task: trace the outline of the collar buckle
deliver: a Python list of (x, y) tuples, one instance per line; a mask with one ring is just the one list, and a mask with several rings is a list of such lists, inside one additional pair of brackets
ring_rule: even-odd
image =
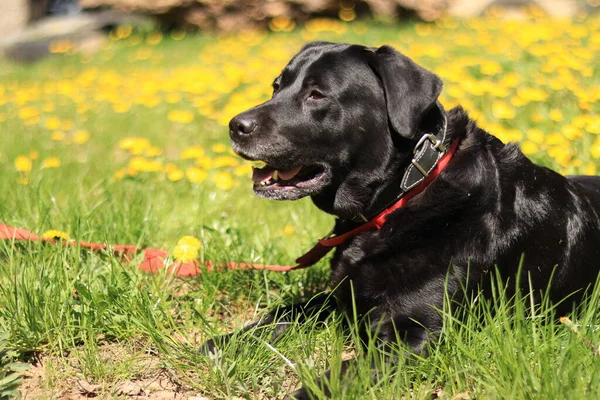
[(431, 148), (441, 153), (446, 153), (447, 149), (445, 145), (443, 145), (442, 140), (438, 138), (438, 137), (431, 133), (425, 133), (419, 140), (415, 146), (413, 150), (413, 154), (417, 154), (421, 149), (423, 145), (428, 139), (432, 144)]

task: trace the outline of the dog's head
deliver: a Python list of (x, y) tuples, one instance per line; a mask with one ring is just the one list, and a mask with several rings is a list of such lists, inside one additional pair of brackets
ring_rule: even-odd
[(441, 80), (389, 46), (384, 46), (377, 49), (354, 45), (317, 42), (308, 44), (293, 58), (273, 83), (273, 95), (270, 100), (236, 116), (230, 122), (230, 134), (233, 150), (245, 159), (265, 161), (266, 165), (253, 170), (254, 191), (259, 196), (274, 199), (296, 199), (311, 195), (316, 205), (326, 211), (342, 217), (353, 217), (364, 211), (375, 194), (409, 162), (415, 142), (426, 129), (440, 122), (434, 117), (439, 114), (437, 99), (442, 87)]

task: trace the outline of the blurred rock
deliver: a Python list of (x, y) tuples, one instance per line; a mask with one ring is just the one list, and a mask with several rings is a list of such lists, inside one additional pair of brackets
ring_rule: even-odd
[(100, 48), (106, 36), (103, 30), (123, 24), (137, 24), (144, 23), (145, 19), (141, 17), (112, 10), (83, 13), (72, 15), (48, 17), (37, 22), (26, 28), (17, 31), (7, 36), (0, 41), (0, 53), (11, 60), (19, 62), (32, 62), (40, 59), (49, 54), (53, 43), (61, 43), (75, 51), (92, 52)]
[(391, 19), (405, 15), (407, 10), (425, 20), (433, 20), (442, 16), (449, 6), (448, 0), (271, 0), (267, 1), (259, 0), (80, 0), (81, 5), (85, 8), (109, 7), (128, 12), (132, 11), (153, 15), (167, 28), (199, 28), (207, 30), (235, 30), (250, 27), (266, 27), (271, 19), (278, 17), (285, 17), (297, 22), (303, 22), (313, 17), (321, 17), (338, 18), (341, 12), (346, 12), (354, 18), (365, 16), (383, 19)]
[(555, 17), (572, 18), (579, 9), (579, 7), (576, 0), (451, 0), (448, 12), (452, 15), (460, 17), (467, 17), (480, 16), (490, 9), (495, 8), (502, 11), (506, 17), (518, 18), (524, 16), (528, 8), (535, 7), (541, 10), (550, 16)]
[(3, 37), (24, 28), (28, 22), (30, 13), (29, 8), (29, 0), (4, 0), (0, 2), (0, 37)]

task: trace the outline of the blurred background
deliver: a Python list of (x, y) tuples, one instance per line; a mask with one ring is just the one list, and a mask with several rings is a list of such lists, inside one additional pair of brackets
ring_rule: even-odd
[[(160, 248), (178, 260), (179, 238), (192, 236), (198, 247), (185, 258), (288, 265), (331, 228), (333, 218), (317, 210), (308, 199), (291, 203), (269, 201), (252, 196), (251, 166), (230, 151), (227, 124), (234, 115), (271, 97), (271, 83), (290, 59), (307, 41), (324, 40), (379, 46), (388, 43), (443, 78), (444, 87), (440, 101), (448, 108), (461, 104), (479, 125), (505, 142), (517, 142), (528, 158), (565, 174), (597, 174), (600, 161), (600, 0), (367, 0), (0, 0), (0, 224), (23, 228), (46, 237)], [(45, 377), (26, 380), (23, 392), (36, 399), (114, 398), (122, 380), (148, 380), (169, 370), (169, 399), (280, 398), (299, 382), (284, 361), (264, 346), (246, 346), (242, 358), (232, 349), (223, 363), (199, 357), (196, 347), (207, 338), (240, 327), (265, 309), (292, 299), (307, 299), (325, 287), (330, 269), (325, 261), (310, 269), (288, 274), (260, 271), (222, 271), (180, 281), (142, 273), (132, 264), (106, 254), (90, 254), (77, 247), (0, 243), (0, 393), (3, 397), (3, 336), (21, 354), (35, 354), (44, 359)], [(525, 334), (500, 321), (493, 336), (479, 329), (480, 345), (455, 346), (443, 357), (431, 357), (427, 368), (399, 378), (400, 389), (388, 388), (380, 398), (468, 398), (515, 398), (515, 392), (529, 398), (597, 398), (598, 361), (575, 334), (567, 348), (559, 335), (537, 337), (537, 323)], [(313, 372), (327, 365), (329, 336), (321, 336), (323, 351), (314, 352), (313, 334), (285, 342), (282, 352)], [(149, 373), (146, 357), (150, 354), (161, 359)], [(169, 345), (183, 336), (189, 345)], [(180, 396), (181, 383), (193, 387)], [(97, 388), (74, 381), (85, 378)], [(497, 354), (506, 354), (504, 363), (497, 362)]]

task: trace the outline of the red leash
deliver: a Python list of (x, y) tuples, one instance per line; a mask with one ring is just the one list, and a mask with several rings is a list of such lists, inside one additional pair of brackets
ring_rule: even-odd
[[(338, 236), (320, 239), (314, 247), (296, 260), (297, 266), (289, 266), (231, 262), (217, 263), (207, 260), (202, 263), (203, 267), (208, 271), (227, 269), (236, 269), (247, 270), (252, 269), (284, 272), (308, 267), (313, 265), (323, 258), (327, 253), (350, 238), (366, 231), (380, 229), (384, 224), (389, 214), (402, 207), (411, 199), (420, 193), (445, 169), (456, 150), (459, 141), (455, 140), (448, 151), (439, 161), (426, 178), (391, 206), (381, 212), (368, 222), (350, 231)], [(35, 241), (42, 241), (86, 248), (96, 252), (109, 251), (129, 262), (141, 249), (132, 245), (111, 245), (53, 238), (46, 239), (26, 230), (0, 224), (0, 240)], [(141, 270), (156, 273), (167, 267), (166, 263), (169, 253), (165, 251), (153, 248), (145, 248), (144, 253), (144, 258), (138, 267)], [(188, 262), (174, 262), (168, 266), (168, 272), (181, 277), (199, 275), (202, 271), (200, 260), (196, 260)]]
[[(111, 245), (70, 240), (52, 239), (44, 238), (26, 230), (0, 224), (0, 240), (31, 241), (41, 241), (55, 244), (59, 243), (70, 246), (77, 246), (97, 252), (108, 251), (122, 258), (129, 262), (141, 249), (132, 245)], [(218, 263), (211, 261), (202, 262), (195, 260), (196, 261), (180, 263), (176, 261), (168, 266), (168, 272), (182, 277), (199, 275), (202, 271), (201, 264), (208, 271), (226, 269), (240, 269), (244, 270), (251, 269), (278, 271), (282, 272), (292, 270), (293, 266), (287, 266), (230, 262)], [(146, 248), (144, 251), (144, 258), (138, 267), (141, 270), (156, 273), (165, 268), (166, 266), (165, 262), (169, 255), (169, 253), (165, 251), (153, 248)]]

